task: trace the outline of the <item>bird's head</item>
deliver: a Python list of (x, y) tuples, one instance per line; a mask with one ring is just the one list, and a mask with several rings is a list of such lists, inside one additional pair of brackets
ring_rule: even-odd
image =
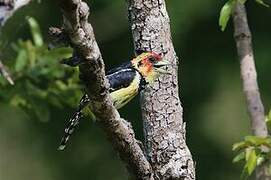
[(132, 64), (135, 69), (140, 72), (143, 77), (145, 78), (146, 82), (151, 83), (155, 81), (159, 76), (161, 74), (170, 74), (165, 70), (161, 68), (163, 67), (170, 64), (170, 63), (162, 59), (162, 58), (160, 55), (153, 52), (144, 52), (132, 60)]

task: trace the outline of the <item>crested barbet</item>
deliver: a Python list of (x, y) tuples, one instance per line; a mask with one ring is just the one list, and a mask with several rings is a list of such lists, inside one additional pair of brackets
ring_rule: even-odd
[[(106, 77), (109, 83), (109, 90), (112, 101), (116, 109), (120, 109), (136, 96), (140, 91), (144, 89), (146, 85), (151, 84), (158, 79), (159, 75), (169, 73), (161, 67), (163, 67), (170, 64), (163, 59), (160, 55), (153, 52), (144, 52), (136, 57), (130, 61), (122, 64), (114, 69), (110, 70), (106, 73)], [(90, 103), (91, 103), (89, 99), (87, 94), (84, 94), (79, 103), (78, 108), (69, 121), (65, 129), (65, 133), (61, 141), (60, 145), (58, 149), (61, 150), (65, 149), (67, 143), (76, 126), (78, 125), (83, 113), (83, 109)]]

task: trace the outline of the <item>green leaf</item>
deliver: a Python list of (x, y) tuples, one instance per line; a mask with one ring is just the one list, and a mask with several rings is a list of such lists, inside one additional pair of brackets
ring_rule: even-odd
[(55, 81), (56, 86), (62, 91), (66, 91), (68, 88), (68, 86), (62, 81), (59, 80)]
[(266, 156), (260, 155), (257, 157), (257, 166), (259, 166), (266, 160), (265, 157)]
[(54, 60), (55, 61), (60, 60), (62, 59), (71, 57), (72, 55), (73, 50), (71, 48), (67, 47), (64, 47), (60, 48), (56, 48), (51, 50), (46, 53), (46, 57), (47, 59), (49, 58)]
[(269, 7), (268, 3), (267, 5), (263, 0), (255, 0), (256, 2), (266, 7)]
[(268, 117), (267, 116), (265, 120), (269, 131), (271, 131), (271, 119)]
[(233, 144), (232, 150), (235, 151), (237, 151), (241, 149), (245, 148), (249, 146), (249, 144), (243, 141), (241, 142), (240, 142)]
[(40, 28), (37, 22), (34, 18), (30, 17), (27, 19), (30, 26), (31, 31), (33, 40), (35, 45), (39, 47), (43, 45), (43, 40)]
[(263, 145), (270, 146), (271, 146), (271, 139), (268, 137), (251, 136), (250, 136), (246, 136), (245, 139), (245, 141), (252, 145), (257, 146)]
[(246, 161), (247, 161), (245, 166), (249, 175), (251, 175), (255, 169), (255, 168), (257, 164), (257, 159), (256, 152), (254, 148), (250, 148), (246, 150)]
[(220, 12), (219, 22), (219, 26), (220, 26), (222, 31), (224, 31), (226, 27), (232, 12), (232, 11), (236, 4), (236, 1), (234, 0), (229, 0), (222, 8)]
[(245, 152), (242, 152), (240, 153), (234, 157), (233, 161), (231, 162), (236, 163), (240, 161), (245, 159)]
[(271, 131), (271, 109), (265, 119), (267, 126), (269, 131)]
[(15, 67), (15, 71), (18, 72), (19, 72), (24, 69), (27, 64), (27, 52), (23, 49), (21, 49), (18, 53), (16, 60)]
[(241, 178), (241, 180), (247, 180), (249, 176), (248, 172), (246, 167), (244, 167), (242, 171)]
[(34, 64), (35, 66), (37, 60), (36, 47), (34, 46), (33, 45), (31, 41), (26, 41), (25, 44), (25, 46), (27, 53), (30, 67), (34, 67)]
[(271, 121), (271, 109), (268, 114), (267, 118)]
[(26, 106), (27, 103), (25, 99), (21, 96), (17, 94), (15, 95), (14, 95), (10, 101), (10, 104), (14, 106)]
[(243, 4), (248, 0), (238, 0), (239, 3)]

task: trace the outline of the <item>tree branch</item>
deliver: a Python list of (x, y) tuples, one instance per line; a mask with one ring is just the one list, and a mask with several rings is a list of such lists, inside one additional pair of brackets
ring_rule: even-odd
[(0, 59), (0, 72), (7, 81), (12, 85), (14, 85), (14, 82), (9, 73), (4, 65)]
[[(253, 53), (252, 42), (252, 38), (248, 23), (245, 6), (238, 2), (233, 13), (234, 31), (234, 37), (236, 42), (237, 50), (240, 62), (241, 73), (241, 77), (243, 82), (243, 89), (246, 99), (248, 112), (250, 116), (251, 122), (252, 133), (257, 136), (266, 137), (268, 134), (267, 127), (265, 121), (264, 107), (261, 99), (258, 85), (257, 80), (257, 74), (255, 66), (255, 62)], [(268, 167), (260, 166), (256, 172), (256, 179), (261, 180), (270, 179), (267, 172)]]
[(3, 26), (7, 20), (9, 18), (20, 8), (28, 4), (32, 0), (2, 0), (0, 3), (0, 26)]
[(248, 111), (251, 119), (251, 123), (253, 134), (260, 136), (267, 136), (267, 126), (266, 128), (264, 109), (261, 99), (258, 85), (257, 80), (257, 74), (255, 66), (255, 62), (253, 52), (251, 39), (252, 39), (250, 30), (248, 24), (247, 20), (246, 11), (244, 5), (237, 3), (235, 10), (233, 14), (234, 28), (234, 35), (236, 43), (239, 58), (240, 62), (241, 72), (241, 77), (243, 81), (243, 89), (245, 94), (248, 107)]
[(85, 83), (87, 92), (91, 101), (91, 109), (102, 128), (109, 138), (112, 144), (119, 153), (122, 160), (126, 163), (129, 170), (135, 175), (137, 179), (151, 179), (152, 173), (151, 167), (137, 141), (133, 130), (131, 126), (128, 122), (121, 118), (118, 112), (112, 104), (108, 91), (108, 86), (104, 70), (104, 63), (99, 48), (95, 39), (92, 27), (88, 21), (89, 9), (86, 3), (85, 3), (80, 0), (58, 0), (64, 16), (64, 29), (69, 36), (72, 46), (83, 61), (79, 67), (81, 80)]
[(164, 58), (176, 66), (169, 67), (168, 71), (170, 71), (172, 75), (166, 75), (160, 78), (158, 82), (157, 82), (142, 93), (141, 105), (147, 151), (147, 155), (154, 170), (155, 179), (175, 179), (190, 180), (195, 179), (195, 172), (194, 165), (191, 154), (185, 142), (185, 124), (183, 121), (183, 111), (179, 97), (178, 91), (177, 68), (178, 59), (175, 52), (171, 39), (171, 35), (168, 15), (166, 9), (165, 1), (163, 0), (156, 1), (150, 0), (128, 0), (129, 17), (134, 41), (134, 45), (136, 52), (145, 51), (152, 51), (163, 54)]

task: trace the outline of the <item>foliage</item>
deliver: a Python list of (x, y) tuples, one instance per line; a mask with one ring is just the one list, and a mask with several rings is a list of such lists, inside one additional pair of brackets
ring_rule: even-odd
[(234, 7), (235, 7), (236, 3), (236, 1), (234, 0), (229, 0), (222, 8), (220, 13), (219, 24), (221, 26), (221, 30), (224, 31), (226, 27), (229, 20), (229, 19)]
[(29, 115), (33, 116), (41, 121), (48, 121), (50, 113), (49, 108), (51, 106), (60, 108), (64, 105), (70, 105), (75, 104), (79, 97), (78, 90), (79, 88), (77, 80), (77, 71), (73, 69), (61, 67), (58, 60), (65, 58), (70, 57), (72, 52), (70, 48), (61, 48), (48, 50), (48, 45), (44, 43), (40, 28), (38, 24), (34, 18), (27, 18), (33, 40), (20, 40), (16, 43), (12, 44), (12, 47), (16, 56), (9, 68), (15, 81), (15, 86), (11, 86), (2, 78), (0, 78), (0, 86), (1, 90), (0, 95), (0, 100), (10, 104), (10, 105), (19, 107), (26, 111)]
[[(259, 166), (264, 163), (268, 163), (269, 165), (269, 172), (271, 176), (271, 136), (266, 137), (250, 136), (246, 136), (243, 141), (234, 144), (232, 150), (240, 152), (234, 157), (233, 161), (234, 163), (242, 161), (246, 162), (245, 163), (241, 177), (243, 179), (247, 179), (253, 172), (257, 166)], [(269, 113), (266, 117), (266, 122), (270, 131), (271, 127), (271, 109)]]
[(269, 115), (267, 115), (265, 120), (269, 131), (270, 133), (271, 127), (271, 109), (268, 114)]
[[(230, 17), (232, 13), (234, 8), (236, 5), (236, 3), (240, 3), (243, 4), (248, 0), (228, 0), (222, 8), (220, 12), (219, 22), (219, 26), (220, 26), (222, 31), (224, 31), (226, 27)], [(269, 7), (268, 3), (267, 5), (263, 0), (254, 0), (258, 3), (266, 7)]]
[(266, 162), (268, 163), (270, 167), (269, 169), (271, 169), (271, 138), (270, 136), (266, 137), (250, 136), (245, 136), (244, 140), (240, 142), (234, 144), (232, 150), (240, 152), (235, 156), (233, 160), (234, 163), (242, 161), (246, 162), (245, 163), (241, 177), (243, 179), (247, 179), (254, 171), (256, 167), (261, 165)]

